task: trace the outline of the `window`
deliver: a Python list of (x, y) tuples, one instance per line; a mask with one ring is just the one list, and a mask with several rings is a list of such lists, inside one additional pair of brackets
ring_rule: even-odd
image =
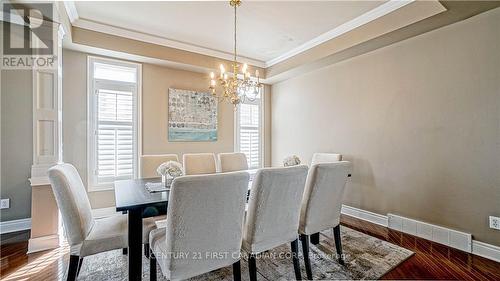
[(262, 105), (263, 103), (262, 92), (255, 101), (246, 101), (238, 105), (238, 109), (235, 114), (236, 114), (235, 122), (236, 126), (235, 132), (236, 146), (237, 151), (245, 153), (248, 163), (249, 169), (256, 169), (263, 166), (263, 140), (262, 131), (263, 118)]
[(138, 115), (140, 97), (139, 93), (141, 74), (141, 69), (139, 64), (124, 62), (120, 61), (89, 57), (88, 62), (88, 155), (88, 184), (90, 190), (99, 190), (112, 188), (115, 180), (136, 178), (138, 174), (138, 124)]

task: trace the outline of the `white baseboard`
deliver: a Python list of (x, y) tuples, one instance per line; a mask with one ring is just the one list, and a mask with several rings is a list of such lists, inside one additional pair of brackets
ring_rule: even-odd
[(364, 220), (368, 221), (372, 223), (386, 227), (388, 226), (388, 217), (383, 215), (364, 210), (345, 205), (342, 205), (341, 213), (347, 215)]
[(29, 239), (28, 248), (28, 254), (41, 251), (58, 248), (60, 246), (60, 242), (59, 235), (55, 234), (57, 235), (51, 235), (34, 238)]
[(500, 247), (482, 242), (474, 240), (472, 242), (472, 253), (477, 255), (483, 257), (499, 262), (500, 262)]
[(2, 234), (20, 231), (31, 229), (31, 218), (24, 218), (26, 219), (12, 220), (8, 221), (0, 222), (0, 234)]
[(387, 216), (360, 209), (345, 205), (343, 205), (341, 210), (342, 214), (348, 215), (360, 219), (379, 225), (407, 233), (432, 241), (446, 245), (455, 248), (495, 261), (500, 262), (500, 247), (475, 240), (472, 240), (470, 234), (443, 227), (430, 224), (391, 214)]

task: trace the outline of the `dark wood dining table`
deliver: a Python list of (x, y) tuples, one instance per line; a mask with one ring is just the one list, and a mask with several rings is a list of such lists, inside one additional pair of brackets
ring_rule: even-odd
[(142, 274), (142, 254), (143, 218), (166, 214), (168, 203), (169, 191), (151, 193), (146, 188), (146, 183), (151, 182), (161, 182), (161, 178), (148, 178), (146, 179), (120, 180), (115, 182), (115, 186), (114, 190), (115, 194), (116, 208), (116, 212), (126, 212), (128, 215), (128, 272), (129, 280), (141, 280)]

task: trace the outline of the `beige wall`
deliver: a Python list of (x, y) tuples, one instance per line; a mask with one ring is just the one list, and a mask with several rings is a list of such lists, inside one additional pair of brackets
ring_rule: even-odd
[[(142, 93), (142, 154), (176, 153), (181, 157), (183, 153), (194, 152), (226, 152), (234, 150), (234, 113), (232, 105), (224, 104), (219, 104), (218, 127), (218, 142), (168, 142), (167, 133), (168, 99), (168, 91), (169, 87), (205, 91), (209, 82), (207, 75), (200, 73), (178, 70), (150, 64), (143, 64), (142, 71), (143, 80)], [(87, 177), (87, 154), (86, 149), (87, 135), (86, 131), (87, 121), (87, 79), (87, 54), (64, 49), (63, 58), (63, 151), (64, 161), (75, 165), (86, 184)], [(114, 206), (114, 193), (110, 191), (102, 191), (100, 192), (88, 192), (93, 209)], [(266, 136), (266, 163), (270, 165), (270, 136)], [(266, 98), (266, 112), (270, 115), (270, 98)], [(267, 118), (266, 130), (270, 131), (270, 118)], [(269, 97), (270, 86), (265, 96)]]
[(488, 215), (500, 216), (500, 35), (500, 8), (463, 21), (422, 35), (277, 84), (272, 86), (272, 161), (277, 165), (289, 154), (297, 154), (308, 163), (313, 152), (338, 152), (344, 154), (346, 159), (353, 162), (354, 172), (344, 200), (345, 204), (382, 214), (393, 213), (471, 233), (475, 239), (500, 246), (500, 231), (488, 229)]

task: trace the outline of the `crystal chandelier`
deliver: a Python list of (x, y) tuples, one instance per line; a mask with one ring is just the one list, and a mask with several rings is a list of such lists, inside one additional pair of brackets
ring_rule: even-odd
[[(211, 79), (209, 88), (211, 91), (213, 96), (217, 98), (220, 102), (227, 101), (236, 106), (241, 102), (247, 100), (254, 101), (258, 96), (262, 87), (259, 77), (259, 71), (255, 70), (255, 80), (250, 77), (250, 73), (248, 70), (248, 66), (245, 62), (241, 68), (241, 72), (238, 71), (240, 66), (237, 62), (237, 35), (236, 31), (237, 25), (237, 7), (241, 5), (241, 0), (230, 0), (230, 6), (234, 8), (234, 57), (232, 67), (232, 74), (227, 72), (222, 64), (220, 66), (220, 71), (217, 76), (212, 72), (209, 74)], [(217, 85), (222, 89), (219, 93), (216, 89)]]

